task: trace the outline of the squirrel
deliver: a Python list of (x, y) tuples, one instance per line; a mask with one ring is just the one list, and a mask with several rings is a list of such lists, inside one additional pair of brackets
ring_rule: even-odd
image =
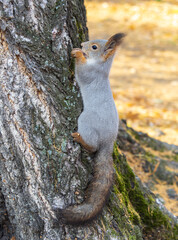
[(101, 211), (106, 201), (110, 191), (113, 181), (114, 172), (112, 155), (113, 151), (113, 146), (118, 134), (118, 129), (119, 119), (109, 82), (109, 74), (113, 59), (117, 48), (121, 43), (126, 34), (123, 33), (118, 33), (109, 38), (109, 40), (94, 40), (85, 42), (81, 44), (82, 48), (74, 48), (70, 54), (75, 58), (75, 77), (81, 91), (84, 107), (82, 112), (78, 119), (78, 131), (71, 134), (74, 140), (82, 145), (87, 150), (92, 153), (95, 153), (94, 162), (95, 162), (94, 169), (94, 175), (92, 180), (87, 189), (86, 199), (82, 204), (70, 206), (64, 209), (60, 209), (60, 216), (67, 224), (82, 224), (87, 223), (96, 218)]

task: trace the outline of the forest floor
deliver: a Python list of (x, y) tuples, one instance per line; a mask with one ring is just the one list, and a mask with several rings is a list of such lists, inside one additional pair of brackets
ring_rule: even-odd
[[(85, 3), (87, 11), (88, 26), (90, 39), (107, 39), (114, 34), (120, 32), (125, 32), (127, 36), (114, 61), (110, 76), (111, 84), (114, 97), (120, 117), (127, 120), (127, 125), (138, 131), (146, 132), (152, 137), (165, 142), (178, 145), (178, 63), (177, 59), (178, 41), (178, 1), (161, 0), (157, 1), (120, 0), (113, 0), (107, 1), (97, 0), (86, 0)], [(178, 190), (175, 182), (171, 185), (158, 180), (154, 187), (153, 192), (163, 198), (165, 202), (165, 206), (176, 215), (178, 210)], [(139, 168), (132, 159), (128, 157), (128, 160), (136, 173), (140, 177), (143, 182), (147, 181), (146, 176), (143, 172), (141, 173)], [(169, 189), (176, 193), (174, 198), (169, 196)]]

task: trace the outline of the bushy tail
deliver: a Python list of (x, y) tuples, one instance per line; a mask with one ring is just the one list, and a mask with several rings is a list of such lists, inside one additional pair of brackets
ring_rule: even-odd
[(112, 153), (105, 148), (102, 148), (96, 153), (94, 171), (94, 175), (93, 179), (89, 185), (87, 190), (86, 199), (82, 204), (78, 205), (71, 206), (65, 209), (60, 211), (62, 217), (66, 223), (73, 224), (80, 224), (84, 223), (89, 222), (95, 218), (101, 211), (106, 201), (110, 191), (113, 181), (113, 172), (114, 174), (113, 166)]

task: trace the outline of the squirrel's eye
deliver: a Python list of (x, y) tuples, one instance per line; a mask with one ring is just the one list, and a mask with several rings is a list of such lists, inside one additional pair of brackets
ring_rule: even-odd
[(96, 50), (98, 48), (97, 45), (92, 45), (92, 49)]

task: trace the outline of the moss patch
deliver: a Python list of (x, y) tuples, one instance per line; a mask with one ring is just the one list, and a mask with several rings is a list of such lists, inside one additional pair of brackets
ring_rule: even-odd
[[(148, 191), (144, 191), (140, 186), (132, 170), (127, 163), (124, 155), (119, 154), (118, 150), (117, 145), (115, 145), (113, 155), (116, 173), (116, 179), (114, 187), (114, 192), (117, 197), (124, 207), (120, 208), (113, 206), (111, 208), (115, 219), (120, 225), (120, 220), (122, 215), (124, 214), (128, 215), (131, 223), (131, 225), (138, 225), (142, 231), (143, 235), (146, 236), (150, 234), (156, 238), (160, 230), (163, 234), (161, 240), (172, 239), (176, 239), (177, 226), (174, 226), (171, 219), (159, 209), (158, 205), (155, 202), (154, 196), (151, 195)], [(113, 202), (113, 196), (112, 199)]]

